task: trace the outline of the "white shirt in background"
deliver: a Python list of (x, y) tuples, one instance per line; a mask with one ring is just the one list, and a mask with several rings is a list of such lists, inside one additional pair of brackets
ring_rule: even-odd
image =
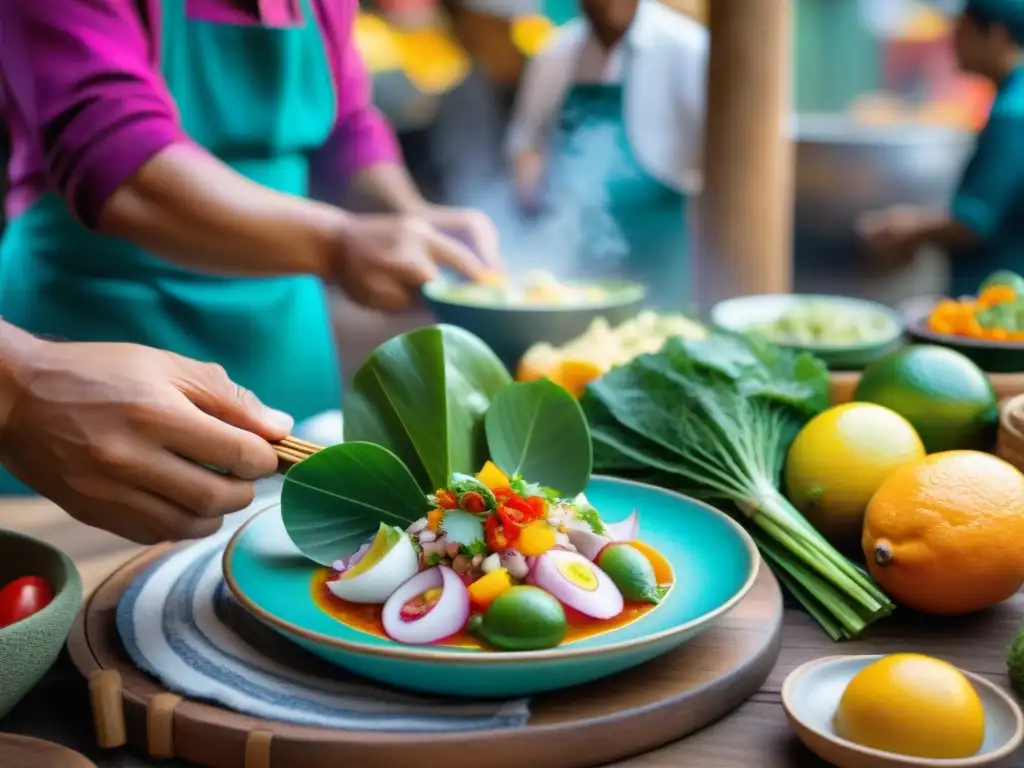
[(626, 133), (638, 161), (652, 177), (682, 192), (698, 192), (702, 184), (703, 137), (706, 106), (706, 74), (709, 43), (707, 29), (694, 20), (660, 4), (657, 0), (641, 0), (636, 17), (623, 41), (607, 53), (594, 38), (585, 19), (575, 19), (560, 27), (550, 45), (527, 64), (509, 131), (509, 151), (514, 154), (526, 148), (544, 152), (569, 89), (575, 83), (624, 83)]

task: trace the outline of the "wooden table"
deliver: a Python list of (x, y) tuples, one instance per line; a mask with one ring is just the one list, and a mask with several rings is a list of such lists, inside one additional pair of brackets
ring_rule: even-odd
[[(1024, 618), (1024, 593), (986, 613), (954, 622), (923, 619), (905, 622), (891, 621), (878, 628), (871, 639), (839, 646), (833, 643), (805, 615), (796, 610), (787, 611), (783, 648), (777, 667), (761, 690), (744, 706), (720, 722), (683, 741), (615, 765), (637, 768), (807, 768), (826, 765), (809, 753), (791, 736), (780, 705), (779, 692), (785, 675), (804, 661), (837, 653), (886, 652), (909, 649), (932, 654), (1006, 685), (1004, 651)], [(107, 752), (95, 749), (85, 685), (64, 656), (25, 701), (0, 723), (0, 730), (30, 735), (64, 744), (89, 756), (101, 768), (184, 768), (185, 764), (177, 761), (155, 761), (128, 750)], [(44, 501), (0, 501), (0, 524), (47, 540), (71, 554), (81, 570), (87, 591), (96, 587), (104, 577), (141, 548), (116, 537), (78, 524)], [(1015, 764), (1024, 766), (1024, 753)]]

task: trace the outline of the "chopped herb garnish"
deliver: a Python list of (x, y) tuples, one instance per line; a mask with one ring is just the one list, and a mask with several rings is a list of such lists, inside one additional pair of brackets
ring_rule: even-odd
[(596, 509), (588, 505), (576, 507), (575, 511), (576, 517), (582, 521), (587, 523), (595, 534), (605, 534), (607, 530), (602, 521)]

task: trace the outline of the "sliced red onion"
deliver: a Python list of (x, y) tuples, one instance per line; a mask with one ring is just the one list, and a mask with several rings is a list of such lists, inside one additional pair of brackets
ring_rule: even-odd
[(493, 552), (484, 559), (481, 566), (484, 573), (490, 573), (502, 567), (501, 560), (499, 554)]
[[(470, 597), (466, 587), (458, 575), (451, 569), (445, 566), (438, 566), (422, 572), (408, 580), (394, 592), (384, 605), (382, 616), (383, 627), (390, 638), (403, 644), (420, 645), (435, 643), (457, 633), (465, 626), (470, 614)], [(429, 590), (441, 587), (442, 592), (437, 602), (428, 612), (418, 619), (407, 621), (401, 617), (402, 608), (408, 601)]]
[(417, 534), (425, 530), (428, 525), (428, 521), (426, 517), (423, 517), (413, 523), (405, 531), (411, 535)]
[(578, 552), (589, 560), (595, 561), (601, 550), (608, 544), (612, 543), (612, 539), (607, 536), (596, 534), (588, 528), (586, 531), (578, 530), (571, 530), (568, 535), (570, 541), (575, 547)]
[(639, 523), (637, 511), (635, 509), (625, 520), (615, 523), (605, 523), (608, 535), (615, 541), (629, 541), (638, 539), (639, 529)]
[(536, 564), (537, 556), (526, 556), (525, 560), (527, 568), (531, 570), (534, 566)]
[[(609, 576), (596, 565), (578, 553), (556, 550), (550, 550), (539, 557), (530, 574), (535, 585), (549, 593), (565, 605), (595, 619), (609, 619), (618, 615), (624, 609), (624, 601), (621, 593)], [(569, 566), (589, 570), (594, 576), (596, 584), (592, 590), (580, 586), (572, 581), (562, 573), (562, 569)]]
[(522, 554), (515, 550), (506, 550), (500, 554), (501, 565), (505, 568), (514, 579), (521, 580), (525, 579), (530, 570), (526, 559)]

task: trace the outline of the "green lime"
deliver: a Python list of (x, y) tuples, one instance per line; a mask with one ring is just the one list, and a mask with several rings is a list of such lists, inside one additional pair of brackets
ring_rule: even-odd
[(870, 364), (865, 370), (854, 394), (854, 400), (875, 403), (886, 407), (901, 415), (913, 425), (929, 453), (961, 449), (989, 450), (994, 443), (998, 414), (996, 395), (986, 375), (976, 364), (960, 353), (944, 347), (931, 345), (918, 345), (905, 348)]
[(627, 601), (659, 603), (667, 590), (659, 587), (650, 561), (638, 550), (626, 543), (619, 543), (605, 546), (598, 556), (597, 564), (611, 579)]
[(1019, 295), (1024, 295), (1024, 277), (1016, 273), (1009, 270), (999, 270), (990, 274), (982, 283), (979, 289), (979, 293), (987, 288), (995, 286), (1006, 286), (1011, 288)]
[(561, 643), (567, 633), (567, 620), (561, 603), (546, 591), (532, 586), (517, 586), (509, 589), (496, 598), (482, 616), (478, 614), (471, 619), (468, 626), (469, 631), (499, 650), (508, 651), (529, 651), (553, 647)]

